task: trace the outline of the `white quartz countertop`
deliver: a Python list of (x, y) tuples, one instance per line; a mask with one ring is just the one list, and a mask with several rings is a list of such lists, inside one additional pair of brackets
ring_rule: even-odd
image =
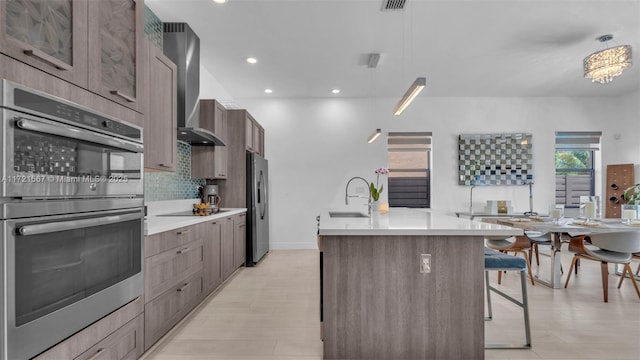
[[(188, 199), (186, 200), (162, 201), (147, 203), (147, 215), (145, 219), (145, 235), (151, 235), (180, 228), (234, 215), (246, 212), (247, 208), (221, 208), (220, 212), (212, 215), (204, 216), (200, 216), (188, 215), (192, 210), (192, 204), (199, 202), (199, 199)], [(172, 214), (180, 213), (184, 215), (172, 215)]]
[(385, 214), (374, 212), (371, 217), (330, 217), (330, 212), (349, 211), (344, 209), (331, 209), (321, 212), (319, 231), (320, 235), (422, 235), (445, 236), (484, 236), (488, 235), (495, 236), (508, 236), (523, 235), (522, 229), (459, 218), (448, 214), (427, 209), (391, 208), (389, 212)]

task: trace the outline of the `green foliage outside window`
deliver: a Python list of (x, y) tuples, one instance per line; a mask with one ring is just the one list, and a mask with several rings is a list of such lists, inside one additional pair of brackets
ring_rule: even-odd
[[(581, 150), (557, 150), (555, 154), (556, 173), (569, 175), (576, 174), (582, 174), (584, 171), (592, 168), (591, 151)], [(579, 169), (585, 169), (582, 171)]]

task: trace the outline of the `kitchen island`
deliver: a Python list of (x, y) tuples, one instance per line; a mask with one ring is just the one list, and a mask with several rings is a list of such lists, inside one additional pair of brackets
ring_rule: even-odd
[(522, 230), (509, 227), (463, 219), (425, 209), (392, 209), (387, 214), (374, 213), (371, 217), (355, 217), (354, 213), (327, 211), (321, 213), (318, 242), (321, 253), (321, 304), (322, 334), (325, 359), (484, 359), (484, 316), (483, 257), (484, 237), (522, 235)]

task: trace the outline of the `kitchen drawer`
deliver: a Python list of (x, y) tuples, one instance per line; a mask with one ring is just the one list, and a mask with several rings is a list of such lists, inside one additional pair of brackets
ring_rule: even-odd
[(242, 214), (237, 214), (235, 217), (235, 224), (238, 225), (245, 225), (246, 223), (246, 213), (240, 213)]
[(203, 242), (201, 238), (145, 259), (145, 302), (148, 302), (169, 289), (186, 277), (201, 270), (203, 265)]
[(140, 315), (133, 320), (129, 322), (90, 349), (74, 359), (77, 360), (134, 360), (141, 356), (144, 351), (143, 337), (144, 321), (144, 316)]
[(201, 301), (203, 290), (202, 270), (181, 281), (165, 292), (145, 305), (145, 348), (148, 349), (161, 337), (167, 332)]
[(197, 230), (198, 230), (196, 226), (189, 226), (156, 234), (145, 236), (145, 241), (144, 245), (145, 253), (145, 257), (149, 257), (170, 249), (186, 244), (198, 238)]
[[(72, 359), (82, 356), (88, 352), (98, 344), (101, 343), (113, 334), (118, 333), (130, 324), (135, 323), (137, 318), (141, 318), (144, 308), (143, 299), (139, 297), (98, 321), (34, 358), (34, 360), (49, 360)], [(140, 355), (142, 352), (142, 336), (136, 346), (140, 346)], [(140, 332), (141, 337), (142, 327), (139, 327), (136, 331)]]

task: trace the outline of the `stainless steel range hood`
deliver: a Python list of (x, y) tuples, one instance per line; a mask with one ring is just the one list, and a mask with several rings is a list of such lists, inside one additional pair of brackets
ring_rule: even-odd
[(199, 110), (199, 78), (200, 42), (198, 37), (186, 23), (164, 23), (163, 43), (164, 49), (164, 54), (177, 65), (178, 73), (178, 97), (177, 101), (178, 117), (178, 139), (189, 143), (194, 146), (226, 146), (223, 141), (210, 131), (200, 127)]

